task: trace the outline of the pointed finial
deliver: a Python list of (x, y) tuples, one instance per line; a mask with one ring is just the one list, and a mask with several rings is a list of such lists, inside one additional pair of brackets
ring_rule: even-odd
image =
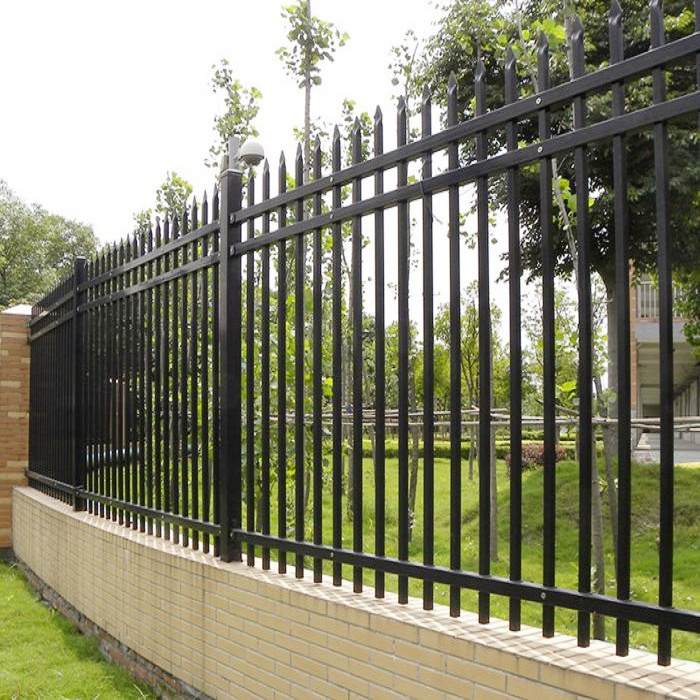
[(383, 117), (382, 111), (379, 105), (376, 108), (374, 116), (374, 120), (375, 124), (382, 121)]
[(196, 197), (193, 197), (191, 208), (191, 220), (193, 229), (198, 229), (198, 208), (197, 204)]
[(457, 89), (457, 79), (455, 74), (454, 71), (451, 71), (449, 76), (447, 88), (448, 89), (448, 93)]
[(651, 32), (651, 48), (658, 48), (664, 44), (664, 26), (663, 5), (662, 0), (649, 0)]
[(580, 77), (585, 73), (584, 52), (584, 31), (580, 16), (575, 16), (573, 20), (571, 36), (572, 54), (572, 72), (574, 77)]
[(623, 12), (618, 0), (612, 0), (608, 23), (609, 23), (609, 32), (610, 54), (611, 63), (616, 63), (622, 61), (624, 57), (623, 32), (622, 23)]
[(203, 195), (202, 203), (201, 207), (202, 221), (202, 225), (207, 225), (209, 222), (209, 215), (208, 198), (206, 189), (205, 188)]
[(458, 120), (457, 111), (457, 81), (455, 73), (451, 72), (448, 82), (447, 93), (447, 118), (448, 126), (452, 126), (456, 125)]
[(508, 45), (506, 54), (505, 69), (505, 82), (506, 102), (511, 103), (516, 101), (518, 96), (517, 87), (516, 62), (514, 53), (511, 46)]
[(505, 66), (507, 70), (515, 70), (515, 57), (514, 53), (510, 44), (508, 44), (506, 51), (506, 57)]
[(480, 56), (478, 57), (475, 75), (475, 91), (476, 103), (475, 114), (476, 116), (483, 115), (486, 109), (486, 96), (485, 81), (486, 71), (484, 63)]
[(286, 192), (287, 183), (286, 182), (286, 164), (285, 155), (283, 150), (280, 155), (279, 163), (278, 168), (278, 189), (279, 193)]
[(427, 83), (426, 83), (423, 88), (422, 93), (421, 100), (422, 98), (422, 104), (425, 105), (431, 101), (431, 92), (429, 87)]
[(181, 232), (183, 236), (188, 233), (189, 229), (189, 216), (187, 204), (185, 203), (182, 214), (181, 221)]
[(549, 45), (547, 37), (545, 33), (541, 32), (538, 38), (537, 45), (537, 54), (538, 60), (536, 92), (540, 92), (549, 88)]
[(214, 188), (213, 196), (212, 211), (212, 217), (214, 221), (219, 221), (220, 205), (220, 193), (219, 188), (217, 183)]

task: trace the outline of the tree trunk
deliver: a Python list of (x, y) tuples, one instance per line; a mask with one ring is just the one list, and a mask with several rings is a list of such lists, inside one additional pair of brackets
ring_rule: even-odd
[[(617, 544), (618, 526), (617, 495), (613, 457), (615, 451), (613, 438), (614, 430), (612, 426), (604, 425), (602, 429), (603, 447), (607, 487), (610, 520), (615, 561), (617, 565), (617, 558), (618, 548)], [(596, 392), (598, 396), (599, 412), (602, 417), (607, 417), (608, 405), (605, 400), (602, 389), (602, 384), (600, 376), (596, 372), (595, 379)]]
[[(592, 523), (592, 541), (593, 567), (592, 588), (594, 592), (603, 595), (605, 591), (605, 565), (602, 506), (600, 494), (600, 488), (595, 447), (595, 432), (593, 439), (592, 482), (592, 507), (591, 511)], [(605, 640), (605, 617), (597, 613), (593, 613), (593, 633), (594, 639)]]
[[(352, 387), (352, 344), (353, 330), (352, 326), (353, 310), (353, 299), (352, 276), (350, 273), (350, 289), (347, 319), (347, 334), (342, 353), (343, 395), (346, 407), (353, 406)], [(351, 407), (349, 411), (344, 411), (343, 430), (344, 442), (347, 446), (346, 476), (347, 492), (346, 511), (349, 522), (353, 520), (353, 499), (354, 487), (352, 466), (354, 449), (362, 449), (361, 445), (357, 446), (353, 444), (353, 432), (352, 423), (355, 417)], [(350, 425), (346, 425), (348, 416), (351, 420)]]
[[(410, 429), (412, 440), (411, 468), (409, 486), (409, 541), (412, 537), (413, 527), (415, 520), (415, 510), (417, 487), (419, 456), (419, 426), (411, 426)], [(415, 375), (413, 371), (412, 365), (409, 365), (409, 400), (412, 414), (416, 412), (416, 404)]]
[[(305, 88), (304, 134), (304, 184), (308, 183), (310, 179), (311, 167), (311, 82), (311, 63), (308, 57), (310, 56), (313, 49), (313, 39), (310, 30), (307, 33), (307, 40), (305, 70), (304, 74)], [(311, 27), (312, 21), (311, 0), (306, 0), (306, 5), (308, 26)]]
[(470, 481), (473, 481), (474, 473), (474, 459), (475, 449), (476, 435), (476, 431), (474, 426), (469, 426), (469, 450), (468, 473), (468, 477)]
[(498, 504), (496, 458), (496, 428), (491, 425), (490, 434), (490, 467), (491, 465), (490, 474), (490, 558), (492, 562), (498, 562)]

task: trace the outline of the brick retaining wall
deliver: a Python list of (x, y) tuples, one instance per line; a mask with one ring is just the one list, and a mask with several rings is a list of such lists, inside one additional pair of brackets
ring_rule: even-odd
[(241, 563), (227, 563), (79, 511), (26, 486), (15, 490), (14, 529), (16, 557), (87, 619), (141, 657), (213, 698), (367, 698), (439, 700), (506, 700), (513, 698), (540, 700), (641, 700), (700, 697), (700, 664), (683, 661), (662, 669), (652, 654), (633, 650), (627, 658), (615, 657), (613, 646), (594, 641), (589, 649), (578, 649), (575, 639), (561, 635), (544, 640), (540, 629), (527, 628), (519, 633), (508, 633), (506, 622), (480, 626), (472, 613), (454, 620), (442, 606), (431, 612), (422, 611), (419, 600), (400, 606), (392, 597), (376, 600), (370, 591), (354, 595), (349, 585), (340, 588), (248, 567)]
[(28, 316), (23, 309), (11, 309), (0, 313), (0, 553), (10, 553), (12, 545), (12, 490), (15, 485), (26, 484), (25, 471), (28, 465), (29, 381), (30, 351), (27, 326)]

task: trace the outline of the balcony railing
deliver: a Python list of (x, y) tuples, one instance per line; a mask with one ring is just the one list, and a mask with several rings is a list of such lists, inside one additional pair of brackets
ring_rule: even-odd
[[(652, 280), (643, 280), (637, 284), (637, 318), (645, 320), (655, 320), (659, 318), (659, 296), (658, 289)], [(674, 286), (672, 291), (673, 295), (673, 318), (677, 320), (682, 320), (683, 316), (678, 310), (678, 302), (681, 296), (681, 291), (679, 287)]]

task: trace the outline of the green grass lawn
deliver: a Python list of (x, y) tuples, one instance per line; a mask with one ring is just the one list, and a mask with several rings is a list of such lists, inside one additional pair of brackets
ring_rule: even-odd
[[(700, 465), (678, 465), (676, 469), (674, 536), (674, 604), (679, 608), (700, 609)], [(633, 465), (632, 507), (631, 598), (656, 603), (658, 595), (659, 465)], [(578, 468), (574, 461), (564, 461), (557, 464), (556, 529), (556, 586), (577, 590), (578, 530)], [(524, 472), (522, 511), (522, 570), (524, 581), (542, 582), (543, 474), (540, 469)], [(478, 572), (478, 477), (468, 480), (466, 460), (462, 472), (462, 569)], [(440, 565), (449, 566), (449, 460), (435, 459), (435, 562)], [(509, 485), (504, 462), (498, 461), (498, 518), (499, 560), (492, 563), (492, 574), (505, 577), (509, 576)], [(397, 483), (397, 459), (386, 461), (386, 554), (397, 557), (398, 526)], [(374, 551), (374, 470), (372, 460), (364, 459), (363, 499), (363, 550)], [(415, 518), (409, 557), (413, 561), (423, 561), (422, 463), (419, 470)], [(700, 636), (691, 633), (673, 632), (673, 656), (700, 661)], [(607, 494), (603, 494), (606, 553), (605, 561), (606, 593), (615, 596), (615, 568), (607, 506)], [(656, 627), (631, 623), (630, 645), (656, 652)], [(576, 635), (577, 612), (558, 608), (556, 614), (556, 632)], [(324, 490), (323, 542), (332, 543), (332, 488), (326, 483)], [(522, 603), (522, 623), (541, 628), (542, 608), (536, 603)], [(491, 613), (494, 618), (508, 619), (508, 599), (491, 596)], [(352, 549), (352, 523), (347, 516), (346, 500), (343, 496), (343, 547)], [(464, 590), (461, 597), (463, 609), (476, 611), (477, 593)], [(449, 604), (449, 592), (446, 586), (435, 586), (435, 603)], [(423, 581), (410, 580), (409, 594), (421, 598)], [(386, 590), (397, 590), (397, 577), (386, 575)], [(366, 569), (363, 580), (367, 586), (374, 586), (374, 572)], [(614, 641), (615, 621), (607, 619), (608, 640)], [(345, 565), (342, 578), (352, 581), (352, 568)], [(272, 533), (277, 531), (274, 515), (277, 498), (273, 495)], [(306, 539), (312, 538), (310, 518), (307, 518)], [(293, 538), (293, 520), (290, 516), (288, 535)], [(331, 573), (331, 562), (324, 562), (324, 571)], [(288, 554), (288, 570), (294, 559)]]
[(144, 698), (155, 697), (146, 686), (137, 683), (124, 671), (102, 658), (96, 641), (81, 634), (77, 627), (56, 612), (42, 605), (28, 586), (21, 571), (15, 566), (0, 563), (0, 698), (11, 700), (48, 699), (76, 700)]

